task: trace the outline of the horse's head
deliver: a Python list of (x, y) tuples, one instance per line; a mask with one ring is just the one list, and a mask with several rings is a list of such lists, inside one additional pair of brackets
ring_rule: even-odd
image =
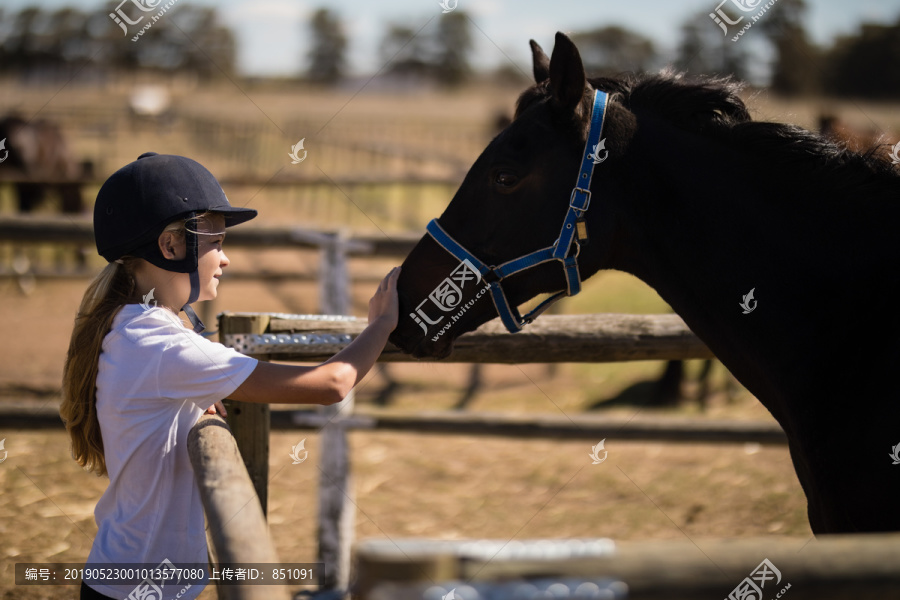
[[(480, 264), (493, 267), (555, 244), (561, 233), (581, 166), (594, 104), (594, 87), (587, 81), (579, 52), (566, 36), (558, 32), (552, 59), (532, 40), (535, 84), (520, 96), (514, 120), (486, 148), (470, 170), (453, 199), (439, 219), (440, 228), (475, 258), (467, 263), (464, 253), (451, 254), (433, 235), (425, 235), (405, 260), (398, 285), (400, 300), (400, 322), (390, 340), (406, 352), (422, 357), (444, 357), (451, 352), (453, 339), (498, 315), (494, 297), (485, 285), (497, 279), (496, 272), (476, 268)], [(561, 260), (551, 260), (504, 278), (501, 285), (510, 306), (515, 307), (543, 293), (553, 293), (568, 289), (566, 271)], [(562, 248), (564, 257), (578, 256), (577, 262), (582, 280), (595, 273), (603, 262), (604, 244), (600, 243), (609, 227), (602, 201), (583, 214), (592, 244)], [(634, 127), (632, 113), (609, 101), (602, 133), (610, 161), (599, 166), (591, 187), (600, 189), (604, 170), (611, 168), (623, 154)]]

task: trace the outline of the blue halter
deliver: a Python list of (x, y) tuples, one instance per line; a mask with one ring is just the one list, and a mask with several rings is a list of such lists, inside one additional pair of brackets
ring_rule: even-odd
[[(441, 227), (436, 219), (429, 222), (426, 229), (436, 242), (452, 255), (461, 261), (466, 259), (479, 270), (485, 283), (489, 285), (493, 301), (500, 318), (510, 333), (515, 333), (531, 322), (562, 297), (575, 295), (581, 291), (581, 281), (577, 261), (581, 244), (587, 240), (587, 231), (584, 216), (589, 207), (591, 199), (590, 185), (595, 165), (605, 160), (608, 155), (600, 141), (603, 125), (608, 94), (598, 89), (595, 93), (590, 128), (577, 181), (571, 193), (569, 207), (563, 222), (560, 234), (554, 244), (497, 266), (486, 265), (455, 240)], [(501, 285), (502, 280), (512, 275), (550, 261), (560, 261), (564, 269), (568, 288), (552, 295), (523, 317), (519, 315), (518, 309), (510, 305)], [(573, 240), (575, 247), (574, 254), (569, 255)], [(604, 150), (603, 158), (599, 158), (600, 150)]]

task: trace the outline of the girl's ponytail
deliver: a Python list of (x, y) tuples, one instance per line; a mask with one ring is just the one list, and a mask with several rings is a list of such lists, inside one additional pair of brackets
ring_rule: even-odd
[(125, 304), (138, 301), (135, 297), (135, 284), (132, 272), (134, 258), (124, 257), (118, 261), (110, 262), (91, 283), (85, 293), (76, 317), (63, 372), (62, 401), (60, 407), (60, 414), (71, 439), (73, 458), (83, 467), (100, 475), (107, 475), (101, 432), (96, 407), (96, 384), (99, 360), (103, 340), (111, 328), (114, 318)]

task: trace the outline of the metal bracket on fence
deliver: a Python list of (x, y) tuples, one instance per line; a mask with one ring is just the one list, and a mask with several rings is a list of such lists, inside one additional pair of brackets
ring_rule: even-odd
[(255, 355), (286, 353), (299, 346), (330, 345), (347, 345), (353, 340), (353, 336), (349, 334), (321, 334), (297, 333), (295, 334), (226, 334), (223, 339), (223, 345), (231, 347), (244, 354)]
[[(343, 322), (349, 322), (363, 320), (358, 317), (338, 314), (303, 314), (275, 312), (228, 312), (228, 316), (243, 317), (265, 316), (277, 320), (288, 320), (299, 321), (308, 320), (312, 321)], [(227, 313), (219, 313), (219, 316)]]

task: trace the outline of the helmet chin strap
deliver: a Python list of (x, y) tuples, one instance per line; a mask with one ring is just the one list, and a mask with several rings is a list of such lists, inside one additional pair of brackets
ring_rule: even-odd
[(197, 269), (189, 273), (191, 288), (190, 295), (187, 303), (180, 309), (185, 312), (193, 328), (193, 331), (199, 334), (205, 330), (205, 326), (196, 313), (190, 305), (198, 300), (200, 291), (199, 278), (199, 274)]

